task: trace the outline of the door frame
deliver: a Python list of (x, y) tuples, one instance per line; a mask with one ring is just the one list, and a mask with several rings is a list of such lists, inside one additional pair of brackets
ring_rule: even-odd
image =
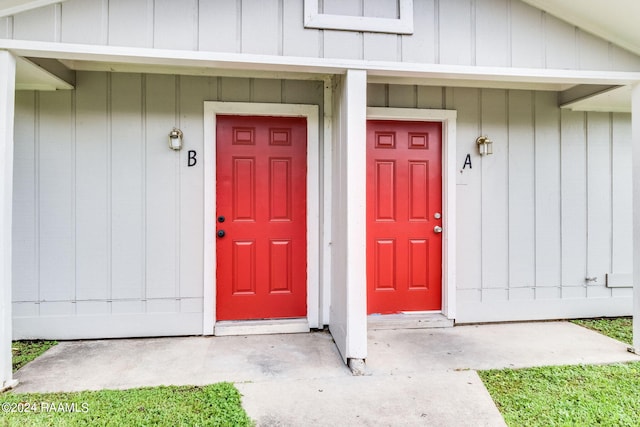
[(307, 321), (310, 328), (319, 328), (320, 302), (320, 224), (319, 219), (320, 205), (319, 110), (318, 105), (204, 101), (204, 182), (203, 291), (203, 335), (213, 335), (216, 321), (216, 241), (215, 237), (216, 189), (216, 114), (243, 116), (263, 116), (304, 117), (307, 121), (307, 224), (306, 230), (307, 248)]
[(451, 110), (401, 108), (367, 107), (367, 120), (420, 121), (442, 123), (442, 192), (443, 214), (442, 265), (442, 314), (451, 319), (455, 319), (456, 311), (456, 180), (457, 176), (456, 161), (456, 130), (457, 110)]

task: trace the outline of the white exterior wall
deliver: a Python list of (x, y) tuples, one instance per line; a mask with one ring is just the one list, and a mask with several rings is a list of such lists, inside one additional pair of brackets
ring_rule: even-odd
[[(202, 333), (203, 291), (203, 142), (203, 109), (205, 100), (303, 103), (323, 106), (323, 81), (289, 81), (79, 72), (76, 91), (18, 92), (16, 96), (16, 127), (13, 258), (14, 338), (69, 338), (194, 334)], [(178, 153), (168, 149), (168, 133), (174, 125), (184, 132), (184, 148)], [(188, 150), (197, 150), (198, 164), (193, 167), (187, 167)]]
[[(585, 113), (558, 109), (555, 93), (545, 92), (379, 85), (369, 85), (369, 106), (440, 108), (457, 110), (457, 163), (460, 169), (457, 180), (457, 321), (462, 322), (579, 317), (631, 314), (631, 288), (606, 288), (606, 273), (627, 274), (632, 270), (631, 150), (631, 118), (629, 114)], [(494, 143), (494, 155), (482, 158), (476, 153), (475, 138), (487, 134)], [(467, 154), (471, 154), (472, 168), (462, 169)]]
[[(258, 1), (222, 0), (68, 0), (62, 3), (40, 8), (8, 18), (0, 18), (0, 37), (28, 40), (121, 46), (327, 58), (340, 58), (442, 64), (588, 70), (638, 70), (640, 58), (620, 48), (557, 19), (518, 0), (412, 0), (414, 33), (410, 35), (372, 33), (304, 28), (303, 13), (303, 0), (262, 0)], [(336, 1), (323, 0), (325, 14), (390, 18), (398, 15), (397, 2), (385, 0)]]
[[(65, 338), (192, 334), (202, 333), (203, 137), (202, 108), (205, 100), (315, 104), (322, 107), (323, 85), (321, 81), (298, 81), (78, 72), (76, 91), (16, 93), (16, 133), (13, 255), (14, 338)], [(555, 93), (547, 92), (371, 84), (368, 89), (368, 106), (447, 109), (457, 110), (457, 163), (461, 170), (468, 152), (474, 164), (457, 175), (457, 322), (467, 322), (630, 314), (631, 288), (606, 288), (605, 273), (631, 273), (631, 146), (630, 115), (560, 111)], [(640, 58), (516, 0), (413, 0), (414, 35), (304, 29), (302, 0), (70, 0), (0, 20), (0, 37), (27, 40), (199, 51), (374, 60), (414, 63), (583, 70), (639, 70)], [(322, 178), (325, 186), (333, 185), (331, 228), (336, 236), (349, 231), (343, 222), (347, 200), (341, 186), (350, 171), (347, 161), (348, 142), (336, 127), (324, 160), (332, 159), (335, 176)], [(323, 290), (323, 312), (342, 310), (352, 288), (339, 288), (354, 276), (343, 262), (350, 247), (335, 245), (333, 255), (332, 288)], [(323, 0), (325, 13), (393, 17), (393, 1), (365, 0), (357, 2)], [(185, 148), (177, 154), (166, 147), (167, 134), (174, 125), (185, 132)], [(484, 133), (494, 141), (495, 154), (482, 159), (476, 154), (475, 139)], [(338, 126), (354, 118), (343, 112), (338, 98), (333, 116)], [(199, 165), (187, 168), (187, 150), (198, 150)], [(363, 357), (361, 351), (342, 350), (345, 357)], [(342, 320), (330, 318), (336, 337)]]

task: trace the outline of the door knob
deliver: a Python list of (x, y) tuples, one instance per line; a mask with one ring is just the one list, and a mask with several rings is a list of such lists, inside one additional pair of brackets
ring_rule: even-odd
[(224, 230), (220, 230), (217, 232), (217, 236), (220, 238), (224, 237), (226, 233), (225, 232)]
[(443, 231), (442, 227), (438, 226), (435, 226), (434, 228), (434, 232), (437, 233), (441, 233)]

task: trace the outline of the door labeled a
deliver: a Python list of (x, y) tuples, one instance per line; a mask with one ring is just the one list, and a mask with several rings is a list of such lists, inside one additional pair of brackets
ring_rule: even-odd
[(307, 224), (306, 189), (307, 124), (305, 118), (217, 115), (216, 122), (216, 315), (218, 320), (237, 320), (305, 317), (307, 313), (307, 252), (306, 229)]
[(442, 123), (436, 122), (369, 120), (367, 125), (367, 305), (369, 314), (385, 314), (414, 311), (441, 310), (442, 303)]

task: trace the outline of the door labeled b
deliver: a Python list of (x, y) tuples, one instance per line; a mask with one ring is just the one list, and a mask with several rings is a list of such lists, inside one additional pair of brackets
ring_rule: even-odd
[(442, 304), (442, 123), (434, 122), (370, 120), (367, 124), (367, 310), (369, 314), (386, 314), (410, 311), (422, 311), (441, 310)]
[(307, 223), (306, 188), (307, 124), (305, 118), (217, 115), (216, 123), (216, 319), (221, 320), (242, 320), (305, 317), (307, 313)]

